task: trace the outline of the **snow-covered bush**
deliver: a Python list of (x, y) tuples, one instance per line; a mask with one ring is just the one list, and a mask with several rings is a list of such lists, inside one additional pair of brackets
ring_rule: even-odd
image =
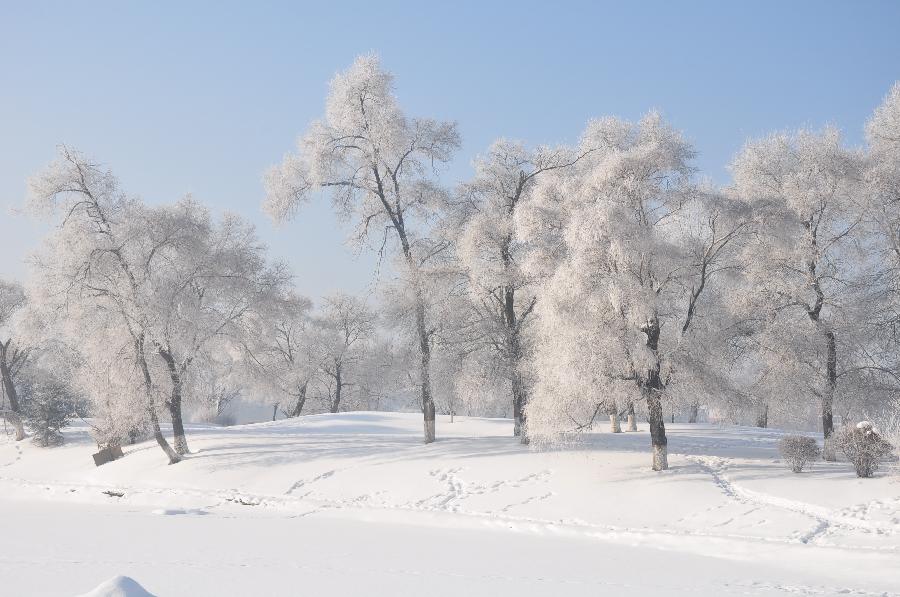
[(879, 431), (871, 422), (863, 421), (855, 425), (846, 425), (837, 435), (836, 442), (838, 447), (849, 460), (853, 463), (858, 477), (872, 477), (879, 464), (880, 459), (889, 454), (893, 448), (890, 443), (883, 439)]
[(801, 472), (807, 463), (817, 458), (820, 454), (820, 450), (815, 439), (810, 437), (798, 435), (791, 435), (783, 438), (779, 443), (779, 450), (786, 463), (788, 463), (793, 473), (797, 473)]
[(33, 380), (26, 386), (24, 394), (24, 420), (32, 432), (34, 442), (42, 447), (48, 447), (60, 445), (63, 441), (61, 430), (66, 427), (75, 410), (79, 399), (65, 383), (57, 379), (50, 377)]

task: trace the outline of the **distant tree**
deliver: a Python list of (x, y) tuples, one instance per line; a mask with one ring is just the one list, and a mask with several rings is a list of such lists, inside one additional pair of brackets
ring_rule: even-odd
[(326, 298), (319, 320), (321, 357), (319, 367), (327, 387), (329, 401), (328, 408), (332, 414), (340, 411), (345, 389), (353, 385), (354, 367), (364, 358), (366, 349), (374, 335), (376, 320), (375, 316), (362, 300), (346, 294), (336, 294)]
[(284, 411), (289, 417), (300, 416), (309, 398), (311, 386), (315, 383), (323, 355), (321, 345), (320, 322), (312, 316), (310, 299), (289, 292), (283, 299), (271, 302), (268, 310), (256, 314), (245, 322), (246, 331), (243, 335), (244, 366), (249, 378), (253, 380), (256, 393), (269, 399), (274, 396), (279, 405), (285, 403), (289, 405)]
[(200, 413), (205, 421), (222, 425), (233, 424), (234, 418), (231, 413), (231, 408), (250, 386), (243, 374), (239, 350), (223, 350), (221, 345), (213, 344), (209, 349), (199, 354), (195, 361), (194, 370), (187, 380), (189, 393), (196, 396)]
[(435, 412), (430, 376), (433, 325), (428, 322), (426, 284), (422, 277), (422, 268), (435, 256), (447, 248), (445, 243), (434, 242), (428, 237), (429, 225), (448, 200), (446, 194), (432, 179), (435, 165), (447, 162), (460, 142), (455, 124), (405, 116), (393, 95), (393, 77), (382, 69), (375, 55), (358, 57), (349, 70), (336, 76), (331, 82), (324, 119), (315, 122), (301, 139), (296, 153), (287, 155), (281, 165), (270, 170), (265, 179), (267, 195), (264, 208), (277, 221), (286, 221), (314, 192), (330, 192), (334, 206), (344, 217), (355, 222), (357, 241), (375, 237), (381, 255), (389, 245), (397, 248), (402, 279), (410, 298), (418, 343), (420, 402), (423, 413), (426, 444), (435, 440)]

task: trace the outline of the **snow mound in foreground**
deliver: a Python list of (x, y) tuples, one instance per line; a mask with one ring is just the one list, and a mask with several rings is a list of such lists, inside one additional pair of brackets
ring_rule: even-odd
[(141, 585), (131, 578), (126, 576), (116, 576), (104, 582), (91, 591), (80, 596), (81, 597), (154, 597), (151, 593), (147, 592)]

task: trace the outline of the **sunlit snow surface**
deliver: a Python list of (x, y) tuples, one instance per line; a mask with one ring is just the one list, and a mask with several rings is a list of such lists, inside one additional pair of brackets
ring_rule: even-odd
[(575, 447), (546, 452), (529, 451), (512, 438), (509, 420), (439, 419), (439, 442), (422, 445), (419, 414), (351, 413), (224, 428), (196, 426), (188, 429), (192, 456), (171, 467), (153, 442), (127, 447), (123, 459), (96, 469), (89, 455), (95, 450), (83, 426), (66, 432), (67, 445), (53, 450), (0, 439), (0, 495), (4, 540), (0, 545), (0, 586), (4, 595), (88, 595), (106, 579), (124, 574), (158, 597), (186, 595), (566, 595), (570, 594), (723, 596), (730, 595), (900, 595), (900, 475), (857, 480), (849, 463), (818, 463), (796, 475), (777, 460), (778, 431), (705, 425), (669, 425), (670, 471), (652, 473), (646, 424), (639, 433), (610, 434), (603, 428)]
[(129, 577), (121, 576), (117, 576), (102, 583), (90, 592), (84, 594), (79, 597), (155, 597), (139, 586), (141, 585)]

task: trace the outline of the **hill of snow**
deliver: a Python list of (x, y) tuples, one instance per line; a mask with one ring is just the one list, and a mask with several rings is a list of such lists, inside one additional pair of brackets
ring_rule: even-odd
[(128, 577), (124, 576), (118, 576), (102, 583), (97, 587), (91, 591), (82, 595), (81, 597), (154, 597), (144, 589), (140, 584)]
[(66, 431), (66, 446), (43, 450), (26, 443), (0, 442), (0, 498), (6, 538), (0, 551), (0, 586), (7, 595), (72, 595), (87, 592), (105, 578), (126, 574), (154, 595), (281, 595), (294, 593), (340, 595), (561, 595), (588, 591), (619, 595), (851, 595), (900, 595), (900, 484), (896, 475), (857, 480), (849, 463), (815, 463), (808, 472), (793, 475), (778, 459), (776, 447), (782, 431), (691, 424), (669, 426), (670, 471), (650, 472), (648, 433), (593, 433), (571, 449), (535, 452), (513, 440), (508, 419), (440, 418), (438, 442), (421, 444), (421, 415), (367, 412), (317, 416), (226, 428), (194, 426), (188, 430), (192, 456), (171, 467), (152, 441), (125, 448), (126, 458), (97, 468), (89, 455), (95, 450), (83, 426)]

